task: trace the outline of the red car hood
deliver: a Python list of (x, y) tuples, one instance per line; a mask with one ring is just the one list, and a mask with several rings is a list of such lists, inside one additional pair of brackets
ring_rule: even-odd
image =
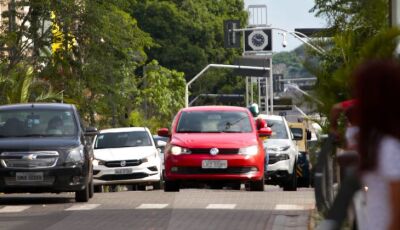
[(258, 144), (256, 135), (253, 133), (176, 133), (172, 135), (171, 144), (176, 145), (183, 147), (190, 148), (214, 148), (212, 147), (221, 148), (239, 148)]

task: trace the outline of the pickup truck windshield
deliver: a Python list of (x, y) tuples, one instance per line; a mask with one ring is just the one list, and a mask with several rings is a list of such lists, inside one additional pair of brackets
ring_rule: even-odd
[(66, 136), (75, 136), (78, 130), (75, 117), (72, 110), (32, 109), (27, 109), (25, 110), (20, 109), (16, 110), (8, 110), (0, 111), (0, 138), (23, 137), (38, 137), (57, 136), (61, 137)]

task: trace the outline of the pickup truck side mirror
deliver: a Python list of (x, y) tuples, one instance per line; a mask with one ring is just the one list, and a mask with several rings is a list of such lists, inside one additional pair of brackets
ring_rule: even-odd
[(98, 128), (92, 127), (87, 127), (84, 132), (84, 135), (87, 136), (94, 136), (98, 134), (99, 133), (97, 129)]

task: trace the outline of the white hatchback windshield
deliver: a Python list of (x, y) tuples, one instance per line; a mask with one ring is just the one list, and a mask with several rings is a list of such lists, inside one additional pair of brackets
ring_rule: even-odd
[(127, 147), (146, 146), (150, 146), (152, 145), (151, 138), (147, 132), (143, 131), (133, 131), (131, 132), (124, 132), (106, 133), (102, 133), (97, 136), (95, 144), (94, 149), (115, 148)]

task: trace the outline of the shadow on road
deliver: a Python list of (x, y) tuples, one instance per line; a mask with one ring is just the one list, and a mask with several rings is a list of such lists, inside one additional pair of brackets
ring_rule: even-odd
[(67, 197), (63, 196), (55, 197), (57, 196), (50, 197), (43, 195), (39, 196), (35, 194), (32, 198), (31, 194), (27, 194), (26, 196), (9, 196), (2, 194), (0, 196), (0, 205), (24, 205), (45, 204), (56, 204), (69, 203), (73, 203), (75, 202), (73, 197)]

